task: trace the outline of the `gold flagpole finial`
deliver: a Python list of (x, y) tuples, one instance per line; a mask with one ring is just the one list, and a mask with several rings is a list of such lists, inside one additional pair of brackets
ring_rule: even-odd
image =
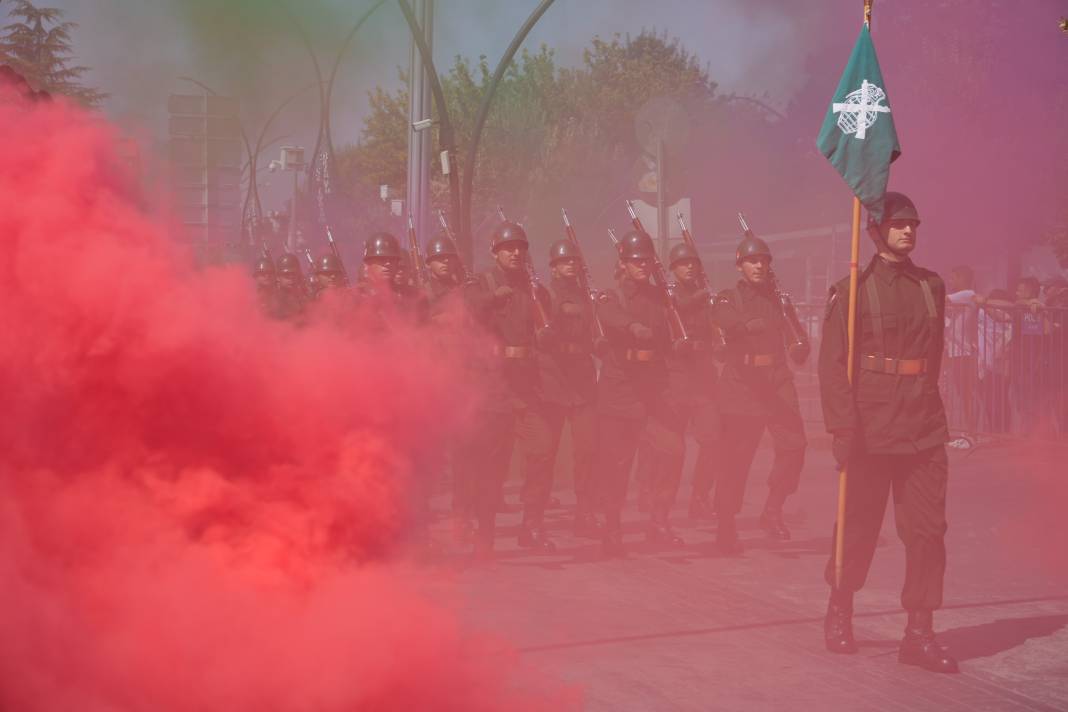
[(872, 12), (872, 8), (874, 0), (864, 0), (864, 24), (870, 27), (871, 21)]

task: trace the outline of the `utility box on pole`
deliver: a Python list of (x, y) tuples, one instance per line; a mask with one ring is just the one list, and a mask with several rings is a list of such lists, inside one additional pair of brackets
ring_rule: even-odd
[(169, 151), (172, 190), (182, 230), (181, 239), (203, 247), (214, 247), (236, 237), (240, 227), (241, 197), (240, 193), (242, 148), (237, 101), (231, 98), (207, 94), (195, 95), (171, 95), (168, 102), (169, 114)]

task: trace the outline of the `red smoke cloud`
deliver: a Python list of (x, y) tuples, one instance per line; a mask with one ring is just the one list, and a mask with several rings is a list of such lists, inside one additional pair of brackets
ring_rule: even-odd
[(187, 254), (169, 243), (162, 227), (142, 210), (134, 181), (116, 158), (116, 135), (100, 120), (60, 102), (29, 107), (13, 100), (0, 104), (0, 393), (0, 591), (0, 708), (16, 710), (229, 710), (541, 709), (575, 702), (571, 693), (543, 692), (500, 643), (462, 631), (448, 608), (450, 589), (424, 572), (400, 570), (386, 558), (410, 522), (417, 464), (455, 434), (467, 394), (455, 358), (415, 333), (357, 337), (322, 320), (302, 330), (262, 318), (244, 269), (195, 269)]

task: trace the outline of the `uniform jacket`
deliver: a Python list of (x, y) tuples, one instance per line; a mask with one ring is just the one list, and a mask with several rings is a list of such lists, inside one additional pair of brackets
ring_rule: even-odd
[[(847, 322), (848, 278), (831, 287), (819, 357), (819, 379), (825, 423), (829, 432), (860, 437), (858, 444), (867, 452), (875, 454), (909, 454), (943, 444), (949, 438), (946, 417), (938, 386), (944, 337), (945, 285), (939, 276), (908, 261), (895, 265), (876, 256), (859, 277), (855, 387), (850, 387), (847, 377)], [(927, 359), (926, 372), (920, 375), (901, 375), (862, 369), (859, 364), (864, 355), (904, 359)], [(878, 304), (873, 306), (873, 290)]]
[[(644, 418), (652, 411), (653, 402), (665, 396), (668, 385), (667, 357), (672, 348), (672, 338), (666, 311), (668, 303), (663, 290), (647, 282), (639, 284), (623, 276), (619, 283), (619, 291), (606, 291), (598, 310), (609, 344), (603, 361), (598, 391), (598, 410), (613, 417)], [(652, 330), (654, 336), (649, 340), (639, 340), (630, 332), (630, 326), (637, 322)], [(652, 352), (654, 357), (648, 360), (636, 360), (628, 357), (628, 351)]]
[(715, 361), (715, 348), (720, 338), (719, 328), (713, 321), (711, 296), (707, 291), (699, 290), (695, 284), (679, 283), (674, 290), (676, 303), (690, 342), (690, 348), (677, 353), (673, 353), (667, 358), (670, 377), (670, 396), (673, 402), (694, 404), (703, 403), (714, 398), (718, 379), (718, 368)]
[[(473, 317), (492, 337), (498, 350), (513, 347), (530, 350), (531, 358), (506, 358), (500, 356), (490, 361), (495, 367), (488, 379), (490, 386), (490, 407), (505, 410), (541, 402), (543, 393), (537, 350), (537, 317), (527, 274), (522, 270), (507, 272), (495, 265), (490, 269), (481, 273), (464, 288), (464, 298)], [(551, 313), (551, 298), (547, 290), (539, 286), (539, 300), (547, 312)], [(514, 290), (508, 298), (500, 299), (495, 296), (497, 288), (505, 284)]]
[[(596, 369), (593, 358), (594, 309), (588, 293), (579, 284), (577, 280), (563, 280), (554, 278), (550, 285), (554, 309), (552, 313), (552, 326), (553, 338), (539, 354), (539, 361), (544, 397), (547, 402), (565, 406), (573, 406), (593, 403), (596, 395)], [(581, 314), (569, 315), (564, 312), (565, 305), (572, 305), (581, 309)]]
[[(786, 362), (786, 326), (781, 305), (773, 290), (767, 287), (756, 287), (743, 279), (734, 287), (720, 292), (716, 299), (712, 317), (722, 329), (727, 343), (725, 363), (719, 385), (720, 409), (726, 413), (766, 417), (786, 403), (796, 402), (792, 371)], [(754, 357), (771, 358), (773, 365), (751, 365)]]

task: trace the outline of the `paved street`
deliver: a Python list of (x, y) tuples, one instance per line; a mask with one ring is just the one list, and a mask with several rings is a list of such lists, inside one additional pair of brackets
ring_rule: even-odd
[[(904, 558), (889, 512), (868, 586), (857, 597), (856, 629), (861, 654), (844, 658), (823, 652), (820, 627), (827, 593), (821, 574), (829, 544), (836, 483), (826, 442), (816, 439), (809, 454), (802, 490), (786, 507), (795, 538), (785, 545), (768, 541), (756, 525), (771, 451), (761, 449), (740, 524), (746, 550), (738, 557), (723, 558), (713, 551), (714, 527), (686, 521), (682, 496), (675, 516), (688, 545), (682, 550), (653, 549), (643, 543), (639, 512), (629, 511), (628, 540), (631, 552), (624, 560), (601, 560), (597, 543), (568, 536), (566, 511), (557, 511), (551, 526), (561, 550), (554, 556), (532, 555), (514, 548), (514, 529), (519, 515), (503, 515), (497, 557), (492, 564), (470, 567), (454, 560), (471, 624), (506, 635), (521, 651), (523, 660), (584, 688), (588, 710), (1068, 710), (1068, 567), (1064, 566), (1068, 527), (1061, 516), (1067, 492), (1059, 476), (1067, 449), (1037, 453), (993, 444), (967, 455), (951, 454), (949, 561), (946, 608), (936, 615), (936, 626), (962, 664), (962, 675), (938, 676), (896, 663), (896, 646), (905, 622), (898, 601)], [(557, 491), (567, 505), (569, 491)]]

